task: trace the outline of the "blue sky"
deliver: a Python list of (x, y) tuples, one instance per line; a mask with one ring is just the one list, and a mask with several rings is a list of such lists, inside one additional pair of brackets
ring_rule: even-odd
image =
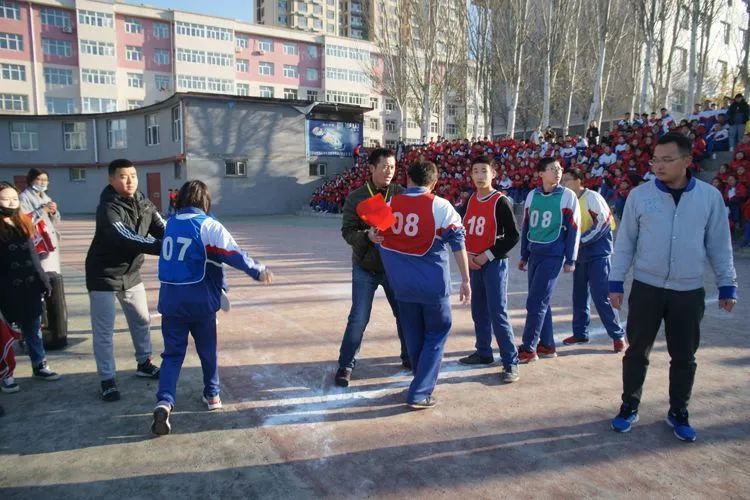
[(139, 5), (142, 4), (160, 8), (169, 8), (178, 10), (198, 13), (241, 20), (246, 22), (251, 21), (253, 16), (254, 2), (250, 0), (224, 0), (209, 2), (202, 0), (127, 0), (128, 3)]

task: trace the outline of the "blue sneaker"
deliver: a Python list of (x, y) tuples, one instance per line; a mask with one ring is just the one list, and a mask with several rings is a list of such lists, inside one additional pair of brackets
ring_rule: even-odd
[(616, 432), (623, 433), (629, 432), (634, 424), (638, 422), (639, 417), (637, 409), (633, 410), (629, 404), (623, 403), (617, 416), (611, 421), (611, 429)]
[(673, 428), (673, 433), (679, 440), (687, 442), (694, 442), (697, 436), (695, 430), (690, 426), (688, 418), (688, 411), (685, 409), (677, 411), (670, 410), (666, 419), (666, 423)]

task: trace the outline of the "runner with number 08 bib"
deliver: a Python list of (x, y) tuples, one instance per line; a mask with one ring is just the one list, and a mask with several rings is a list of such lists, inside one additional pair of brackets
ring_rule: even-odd
[(543, 185), (530, 192), (525, 202), (523, 224), (521, 234), (521, 257), (518, 268), (524, 272), (528, 267), (528, 292), (526, 305), (527, 315), (523, 335), (523, 343), (519, 349), (519, 363), (535, 362), (539, 357), (556, 357), (550, 302), (551, 296), (562, 268), (567, 272), (574, 272), (580, 237), (580, 210), (576, 195), (571, 190), (561, 186), (562, 168), (555, 158), (541, 158), (537, 166)]
[(437, 403), (432, 394), (437, 382), (445, 343), (452, 324), (450, 301), (451, 284), (448, 260), (448, 246), (452, 251), (461, 275), (460, 300), (464, 302), (470, 300), (469, 273), (467, 256), (464, 246), (465, 233), (459, 215), (447, 200), (434, 196), (431, 192), (437, 180), (437, 169), (432, 162), (416, 162), (408, 168), (407, 191), (392, 198), (391, 206), (396, 222), (378, 237), (380, 253), (387, 277), (398, 303), (399, 315), (414, 376), (407, 395), (407, 404), (414, 409), (432, 408)]
[(464, 365), (487, 365), (493, 363), (492, 336), (493, 331), (499, 347), (503, 369), (501, 376), (503, 382), (510, 383), (518, 380), (518, 354), (515, 344), (513, 331), (507, 314), (508, 262), (508, 252), (520, 241), (511, 201), (504, 195), (493, 188), (492, 183), (497, 174), (494, 163), (488, 156), (482, 155), (473, 160), (471, 175), (477, 190), (469, 198), (463, 220), (466, 231), (466, 246), (469, 259), (472, 299), (471, 306), (476, 338), (476, 351), (458, 361)]

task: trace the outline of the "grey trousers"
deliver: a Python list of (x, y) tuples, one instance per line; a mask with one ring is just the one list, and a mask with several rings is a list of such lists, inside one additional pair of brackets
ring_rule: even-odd
[(145, 287), (142, 283), (127, 290), (118, 292), (94, 291), (89, 292), (91, 318), (93, 338), (93, 348), (99, 376), (101, 380), (115, 379), (116, 368), (113, 347), (113, 338), (115, 318), (115, 297), (118, 299), (126, 318), (135, 350), (135, 358), (138, 364), (144, 362), (151, 357), (152, 351), (150, 335), (150, 317), (148, 309)]

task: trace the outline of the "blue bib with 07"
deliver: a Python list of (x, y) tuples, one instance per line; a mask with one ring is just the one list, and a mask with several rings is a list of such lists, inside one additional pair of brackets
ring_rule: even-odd
[(208, 218), (205, 214), (200, 213), (190, 218), (184, 219), (173, 216), (167, 221), (158, 266), (158, 277), (161, 282), (166, 284), (183, 285), (198, 283), (204, 279), (207, 259), (205, 247), (200, 236), (202, 223)]

